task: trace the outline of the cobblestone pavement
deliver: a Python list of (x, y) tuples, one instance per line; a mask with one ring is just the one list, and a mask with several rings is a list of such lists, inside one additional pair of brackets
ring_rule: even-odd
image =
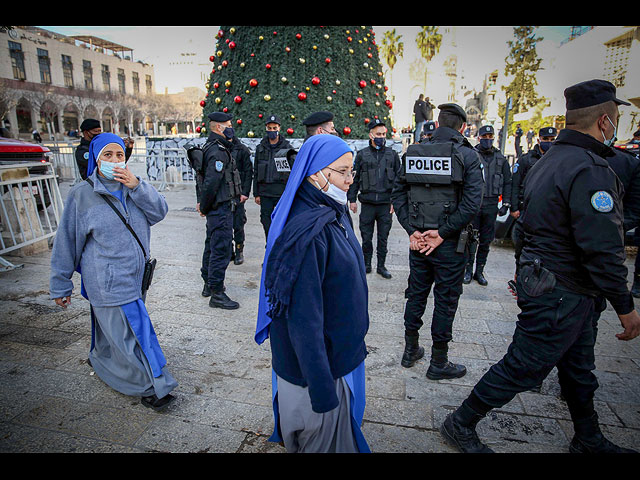
[[(163, 191), (171, 208), (166, 218), (152, 229), (152, 253), (158, 260), (157, 272), (146, 302), (170, 371), (179, 383), (176, 402), (160, 414), (142, 406), (138, 398), (122, 395), (105, 385), (86, 362), (91, 339), (88, 304), (79, 294), (79, 277), (70, 307), (64, 311), (48, 299), (49, 251), (28, 257), (4, 257), (22, 268), (0, 274), (0, 452), (285, 452), (281, 446), (267, 441), (272, 430), (270, 349), (268, 341), (259, 346), (253, 341), (264, 239), (257, 205), (249, 199), (245, 264), (228, 266), (226, 292), (242, 306), (236, 311), (213, 310), (200, 294), (202, 287), (199, 271), (206, 222), (194, 210), (194, 188), (182, 186)], [(510, 246), (493, 246), (486, 269), (490, 286), (482, 287), (474, 282), (464, 288), (454, 325), (454, 339), (450, 347), (451, 360), (467, 365), (468, 375), (456, 380), (430, 381), (425, 377), (429, 359), (425, 357), (409, 370), (399, 366), (404, 344), (402, 315), (408, 274), (408, 244), (406, 234), (395, 220), (389, 243), (388, 267), (394, 277), (387, 281), (375, 273), (369, 274), (371, 328), (367, 336), (367, 405), (362, 429), (374, 453), (455, 452), (441, 439), (438, 429), (446, 414), (459, 405), (490, 366), (502, 357), (510, 343), (518, 309), (505, 284), (513, 274), (513, 252)], [(613, 335), (621, 331), (617, 317), (610, 308), (602, 316), (596, 350), (596, 374), (600, 383), (595, 402), (605, 434), (618, 444), (640, 450), (640, 340), (620, 342)], [(566, 453), (573, 431), (566, 406), (560, 398), (555, 369), (544, 382), (541, 393), (523, 392), (502, 409), (493, 412), (477, 426), (480, 436), (498, 452)], [(421, 335), (423, 346), (430, 348), (429, 322), (433, 304), (430, 298)], [(70, 185), (61, 184), (64, 197)]]

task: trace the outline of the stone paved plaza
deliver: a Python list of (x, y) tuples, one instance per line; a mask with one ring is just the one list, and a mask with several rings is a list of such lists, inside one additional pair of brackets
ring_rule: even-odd
[[(242, 306), (236, 311), (213, 310), (200, 294), (202, 287), (199, 271), (206, 221), (196, 213), (194, 187), (182, 186), (163, 191), (170, 208), (167, 218), (152, 228), (151, 254), (159, 260), (154, 281), (146, 303), (171, 373), (178, 380), (177, 402), (159, 414), (141, 405), (139, 398), (124, 396), (105, 385), (86, 362), (90, 343), (90, 320), (88, 303), (79, 295), (79, 277), (75, 276), (76, 288), (69, 309), (58, 308), (48, 297), (49, 251), (28, 257), (4, 257), (24, 267), (0, 274), (0, 452), (149, 452), (284, 453), (284, 447), (267, 441), (272, 430), (270, 342), (259, 346), (253, 341), (264, 239), (258, 208), (251, 197), (247, 204), (245, 264), (228, 266), (227, 293)], [(442, 440), (438, 429), (445, 416), (464, 400), (480, 377), (507, 351), (519, 309), (505, 284), (513, 275), (513, 247), (493, 245), (486, 271), (490, 284), (484, 288), (475, 283), (465, 286), (454, 325), (454, 339), (450, 346), (450, 359), (467, 366), (468, 374), (457, 380), (431, 381), (426, 378), (428, 355), (410, 369), (402, 368), (404, 292), (409, 271), (407, 236), (394, 217), (387, 264), (394, 278), (388, 281), (374, 273), (368, 275), (371, 325), (367, 337), (367, 405), (362, 429), (374, 453), (450, 453), (456, 451)], [(620, 445), (640, 450), (640, 339), (623, 343), (613, 335), (623, 330), (610, 306), (601, 318), (596, 353), (596, 374), (600, 384), (595, 401), (605, 435)], [(544, 382), (541, 393), (523, 392), (501, 410), (494, 411), (478, 425), (479, 434), (496, 452), (523, 453), (566, 453), (573, 433), (568, 411), (560, 396), (555, 369)], [(430, 298), (420, 339), (428, 352), (431, 344), (428, 326), (433, 305)], [(65, 182), (61, 186), (63, 198), (71, 185)]]

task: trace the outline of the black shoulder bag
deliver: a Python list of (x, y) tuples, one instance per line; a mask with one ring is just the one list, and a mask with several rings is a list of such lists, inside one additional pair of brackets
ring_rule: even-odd
[[(140, 240), (131, 226), (127, 223), (125, 219), (109, 198), (102, 194), (101, 196), (120, 218), (124, 224), (134, 237), (142, 250), (145, 260), (144, 272), (141, 291), (143, 298), (152, 283), (153, 276), (157, 261), (152, 258), (148, 258), (145, 250)], [(85, 180), (93, 187), (93, 183), (89, 177)]]

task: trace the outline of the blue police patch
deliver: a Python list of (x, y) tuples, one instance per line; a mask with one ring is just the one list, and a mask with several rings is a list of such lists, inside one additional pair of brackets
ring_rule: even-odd
[(594, 209), (597, 211), (605, 213), (610, 212), (613, 208), (614, 204), (613, 199), (609, 193), (605, 191), (597, 191), (591, 198), (591, 203)]
[(512, 173), (516, 173), (518, 169), (519, 165), (520, 164), (516, 163), (513, 165), (513, 169)]
[(216, 171), (221, 172), (223, 169), (223, 163), (220, 161), (216, 161), (215, 165)]
[(89, 157), (89, 153), (87, 152), (85, 152), (83, 156), (86, 161)]

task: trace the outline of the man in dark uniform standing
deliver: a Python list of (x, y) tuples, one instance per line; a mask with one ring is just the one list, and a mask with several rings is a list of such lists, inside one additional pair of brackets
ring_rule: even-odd
[(234, 133), (231, 124), (232, 115), (221, 112), (215, 112), (208, 115), (210, 134), (203, 148), (203, 176), (201, 186), (198, 190), (198, 208), (202, 215), (206, 216), (207, 225), (205, 246), (202, 263), (201, 274), (205, 284), (202, 294), (210, 297), (209, 305), (214, 308), (233, 309), (239, 308), (239, 304), (226, 296), (224, 283), (226, 270), (231, 257), (233, 230), (233, 211), (241, 195), (241, 179), (231, 152)]
[(387, 241), (391, 229), (393, 208), (391, 204), (391, 193), (395, 179), (401, 166), (398, 154), (392, 149), (385, 145), (387, 129), (384, 123), (378, 118), (369, 123), (369, 146), (357, 152), (354, 163), (354, 179), (348, 190), (348, 200), (353, 214), (357, 213), (357, 207), (356, 198), (360, 200), (362, 210), (359, 219), (359, 226), (362, 239), (362, 247), (366, 272), (370, 274), (373, 251), (373, 236), (374, 226), (377, 226), (377, 273), (387, 280), (393, 277), (386, 268), (385, 263), (388, 250)]
[(474, 427), (490, 410), (504, 406), (518, 394), (536, 386), (557, 366), (562, 395), (568, 406), (575, 432), (569, 448), (571, 452), (631, 452), (612, 443), (601, 434), (593, 401), (598, 382), (593, 372), (595, 335), (593, 320), (595, 298), (603, 295), (617, 313), (624, 331), (615, 336), (620, 340), (631, 340), (640, 334), (640, 319), (627, 285), (623, 233), (622, 184), (604, 158), (610, 154), (619, 116), (618, 105), (628, 103), (616, 98), (614, 85), (601, 79), (575, 84), (565, 90), (567, 127), (560, 132), (554, 144), (528, 175), (524, 195), (524, 212), (519, 221), (522, 226), (522, 240), (515, 245), (518, 262), (517, 299), (520, 310), (512, 342), (505, 356), (483, 376), (460, 407), (446, 418), (440, 429), (444, 437), (464, 452), (486, 452), (491, 450), (479, 440)]
[(260, 205), (260, 220), (263, 226), (266, 241), (271, 223), (271, 216), (274, 209), (285, 189), (287, 181), (293, 165), (295, 151), (289, 141), (280, 135), (280, 119), (275, 115), (270, 115), (266, 121), (266, 134), (256, 148), (254, 160), (253, 192), (256, 204)]
[(428, 121), (424, 124), (420, 139), (420, 143), (424, 143), (430, 141), (436, 129), (436, 124), (432, 121)]
[(306, 131), (305, 141), (313, 135), (322, 134), (327, 134), (338, 135), (333, 120), (334, 116), (331, 112), (325, 111), (319, 111), (313, 113), (306, 117), (303, 121)]
[[(89, 146), (92, 139), (96, 136), (103, 132), (99, 121), (95, 119), (86, 119), (80, 124), (80, 129), (82, 137), (78, 146), (75, 151), (75, 159), (80, 175), (83, 180), (87, 178), (87, 169), (89, 154)], [(123, 140), (125, 144), (125, 159), (128, 160), (132, 154), (134, 141), (128, 137)]]
[(523, 133), (523, 131), (521, 128), (520, 124), (517, 124), (517, 126), (514, 137), (515, 143), (516, 157), (519, 158), (522, 156), (522, 150), (521, 141)]
[(448, 345), (452, 338), (452, 325), (462, 290), (462, 283), (468, 256), (468, 242), (470, 223), (480, 209), (483, 189), (483, 182), (479, 155), (462, 134), (466, 127), (466, 112), (457, 104), (443, 104), (439, 108), (438, 127), (429, 143), (410, 145), (402, 158), (402, 166), (395, 183), (391, 199), (399, 222), (410, 237), (410, 273), (405, 294), (407, 301), (404, 314), (405, 336), (405, 348), (401, 364), (409, 368), (424, 355), (424, 348), (419, 346), (418, 335), (430, 291), (433, 286), (435, 305), (431, 324), (432, 352), (427, 377), (433, 380), (462, 377), (466, 372), (466, 367), (448, 362)]
[(247, 221), (245, 203), (250, 194), (253, 178), (253, 166), (251, 160), (251, 151), (234, 135), (231, 142), (232, 143), (231, 152), (234, 159), (241, 178), (241, 194), (236, 203), (233, 220), (233, 242), (231, 258), (236, 266), (244, 263), (244, 247), (245, 235), (244, 226)]
[(520, 216), (523, 202), (524, 182), (527, 174), (533, 166), (551, 146), (557, 135), (557, 128), (547, 126), (539, 129), (538, 139), (538, 143), (530, 150), (525, 154), (517, 159), (513, 166), (512, 175), (512, 182), (510, 202), (511, 214), (516, 219)]
[[(476, 255), (471, 254), (467, 265), (463, 283), (469, 284), (473, 277), (481, 286), (486, 286), (488, 282), (484, 275), (484, 268), (486, 264), (491, 244), (495, 236), (495, 229), (496, 217), (507, 213), (511, 196), (511, 169), (508, 161), (494, 145), (494, 127), (486, 124), (479, 129), (479, 142), (475, 147), (480, 155), (485, 185), (481, 209), (473, 221), (473, 228), (479, 232), (479, 240)], [(502, 206), (498, 209), (499, 197), (503, 198)], [(474, 259), (476, 263), (476, 270), (473, 274)]]

